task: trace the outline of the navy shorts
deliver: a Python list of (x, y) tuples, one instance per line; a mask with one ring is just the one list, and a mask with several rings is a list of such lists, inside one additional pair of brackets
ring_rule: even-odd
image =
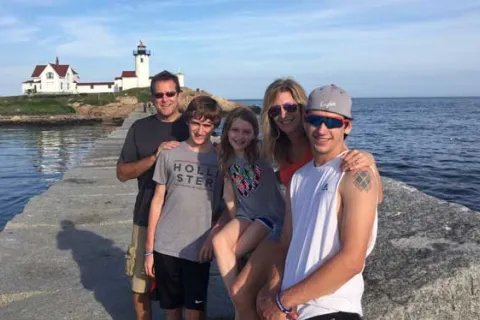
[(210, 263), (201, 263), (162, 254), (154, 251), (154, 264), (156, 283), (156, 294), (162, 309), (175, 309), (183, 307), (187, 309), (194, 310), (205, 311), (209, 278)]

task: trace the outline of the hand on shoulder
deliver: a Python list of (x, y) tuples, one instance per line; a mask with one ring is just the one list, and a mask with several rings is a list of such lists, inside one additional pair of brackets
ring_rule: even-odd
[(176, 141), (165, 141), (160, 144), (157, 149), (156, 155), (157, 159), (159, 155), (163, 150), (170, 150), (176, 148), (180, 145), (180, 142)]
[(346, 171), (357, 170), (363, 168), (367, 168), (371, 166), (375, 166), (375, 160), (372, 154), (366, 151), (359, 150), (355, 149), (351, 149), (344, 155), (342, 157), (343, 160), (341, 166), (342, 171)]

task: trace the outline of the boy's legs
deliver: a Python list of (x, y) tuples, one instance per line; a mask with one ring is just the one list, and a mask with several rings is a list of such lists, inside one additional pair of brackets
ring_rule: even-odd
[(126, 270), (127, 275), (131, 277), (132, 283), (132, 291), (134, 307), (136, 314), (136, 320), (150, 320), (152, 316), (151, 309), (151, 304), (149, 296), (149, 291), (151, 283), (151, 279), (144, 273), (144, 255), (143, 257), (146, 234), (146, 227), (139, 226), (134, 224), (132, 232), (132, 241), (127, 253)]
[(183, 297), (182, 276), (182, 270), (181, 259), (159, 253), (154, 250), (154, 264), (155, 276), (157, 284), (157, 294), (159, 299), (160, 307), (166, 311), (166, 320), (182, 320), (182, 307), (184, 303)]
[(183, 299), (186, 310), (185, 314), (186, 316), (186, 320), (201, 320), (205, 319), (205, 314), (207, 302), (207, 296), (209, 279), (210, 269), (210, 262), (202, 263), (181, 259), (181, 266), (183, 290)]

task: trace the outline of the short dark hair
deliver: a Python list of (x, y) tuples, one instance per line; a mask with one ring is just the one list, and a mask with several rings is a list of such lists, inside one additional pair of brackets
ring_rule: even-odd
[(155, 93), (155, 88), (156, 82), (161, 81), (167, 81), (172, 80), (175, 84), (175, 89), (177, 93), (181, 92), (179, 81), (177, 76), (166, 70), (164, 70), (151, 78), (151, 82), (150, 86), (152, 97)]
[(186, 109), (184, 113), (185, 119), (188, 123), (192, 119), (203, 120), (203, 119), (212, 121), (215, 128), (220, 124), (222, 115), (222, 110), (220, 106), (216, 100), (208, 96), (197, 96), (191, 100)]

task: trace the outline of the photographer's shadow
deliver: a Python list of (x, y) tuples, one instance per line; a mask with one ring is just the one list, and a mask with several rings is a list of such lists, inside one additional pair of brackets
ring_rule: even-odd
[(77, 229), (72, 221), (64, 219), (61, 223), (62, 230), (57, 235), (57, 247), (61, 250), (71, 250), (73, 258), (78, 265), (81, 273), (81, 282), (85, 289), (93, 292), (96, 300), (101, 303), (112, 319), (135, 319), (135, 314), (133, 308), (131, 294), (131, 289), (128, 278), (125, 274), (125, 255), (124, 251), (113, 245), (113, 241), (102, 237), (92, 232), (84, 230)]

